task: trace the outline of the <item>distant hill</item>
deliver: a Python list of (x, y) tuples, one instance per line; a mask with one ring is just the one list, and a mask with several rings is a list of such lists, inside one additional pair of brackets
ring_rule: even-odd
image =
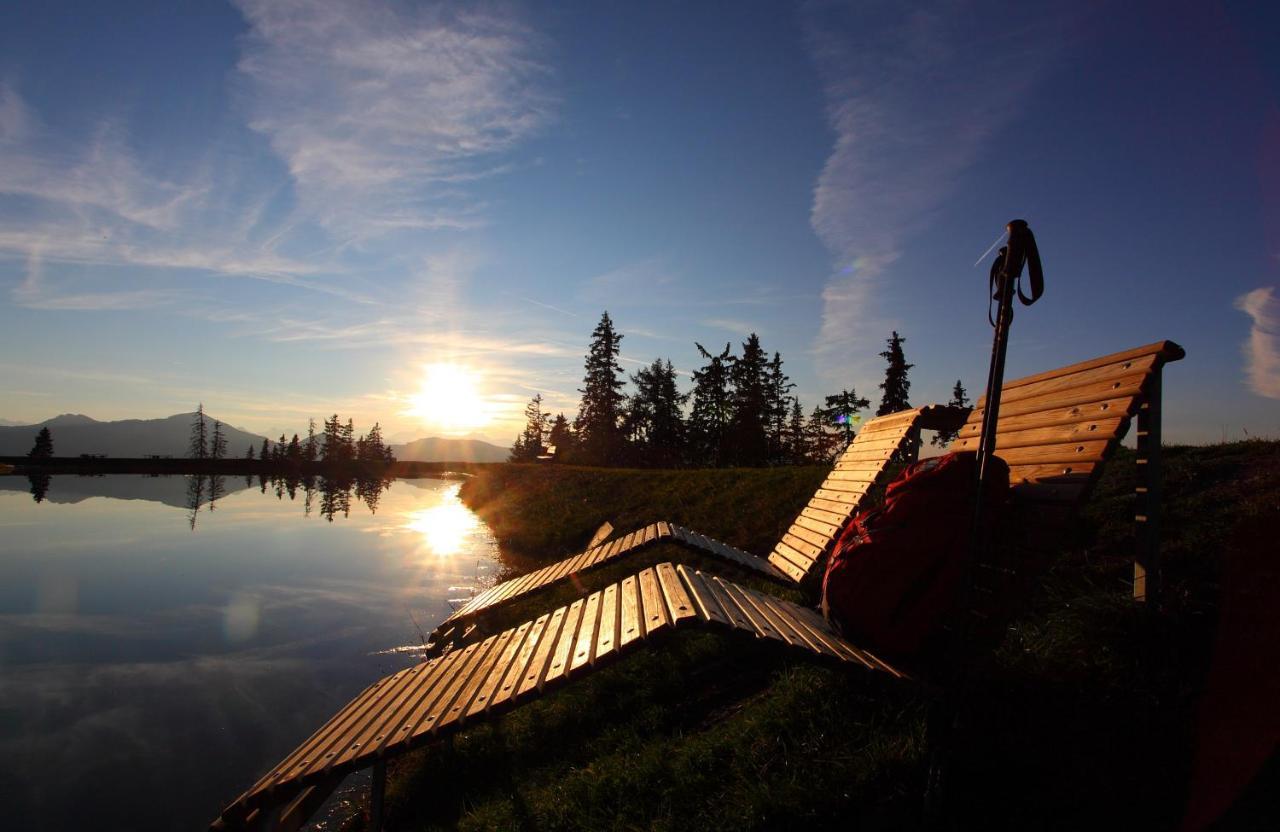
[[(55, 457), (74, 457), (83, 454), (103, 454), (115, 458), (137, 458), (152, 455), (186, 456), (194, 413), (183, 413), (160, 419), (100, 421), (78, 414), (64, 414), (34, 425), (0, 427), (0, 456), (23, 456), (31, 450), (36, 435), (41, 427), (49, 427), (52, 436)], [(223, 423), (223, 431), (227, 441), (227, 456), (234, 458), (244, 457), (247, 446), (260, 448), (263, 437), (240, 430)], [(206, 414), (211, 434), (213, 417)]]
[(445, 462), (505, 462), (510, 454), (508, 449), (477, 439), (455, 439), (434, 437), (419, 439), (408, 443), (392, 445), (392, 451), (398, 461)]

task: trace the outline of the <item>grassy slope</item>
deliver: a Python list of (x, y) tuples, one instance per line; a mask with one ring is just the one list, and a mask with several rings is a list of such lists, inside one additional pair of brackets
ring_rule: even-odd
[[(406, 758), (394, 767), (388, 803), (392, 828), (653, 829), (823, 827), (911, 828), (917, 824), (925, 757), (922, 692), (756, 650), (707, 633), (680, 634), (661, 651), (645, 651), (496, 721), (471, 729), (443, 747)], [(1242, 522), (1280, 515), (1280, 443), (1251, 443), (1167, 450), (1165, 547), (1169, 589), (1166, 610), (1151, 616), (1128, 601), (1131, 465), (1112, 463), (1073, 535), (975, 688), (963, 758), (961, 824), (1006, 828), (1169, 828), (1181, 814), (1190, 760), (1192, 717), (1211, 645), (1221, 564)], [(463, 495), (493, 524), (501, 539), (548, 558), (577, 548), (603, 519), (623, 530), (656, 518), (671, 519), (755, 551), (764, 552), (823, 474), (816, 470), (648, 472), (504, 467), (490, 469), (467, 485)], [(1257, 788), (1229, 828), (1276, 828), (1276, 801)]]

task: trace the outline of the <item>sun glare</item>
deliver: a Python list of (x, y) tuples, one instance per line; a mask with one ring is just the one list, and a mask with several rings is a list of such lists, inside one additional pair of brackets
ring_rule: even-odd
[(489, 421), (484, 404), (477, 388), (477, 374), (463, 367), (452, 364), (433, 364), (425, 367), (420, 389), (409, 398), (409, 414), (432, 426), (451, 431), (464, 431), (478, 427)]
[(407, 528), (421, 535), (423, 542), (429, 551), (440, 557), (447, 557), (458, 554), (464, 547), (468, 537), (479, 526), (475, 515), (458, 502), (447, 502), (437, 506), (415, 512), (410, 515), (406, 524)]

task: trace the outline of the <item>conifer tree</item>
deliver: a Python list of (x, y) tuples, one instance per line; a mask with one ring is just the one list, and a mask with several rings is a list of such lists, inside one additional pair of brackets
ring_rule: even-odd
[(255, 457), (253, 445), (251, 442), (248, 446), (245, 457), (244, 456), (245, 460), (253, 460)]
[(852, 439), (853, 429), (859, 420), (857, 412), (870, 406), (870, 401), (864, 397), (859, 397), (854, 389), (850, 388), (834, 395), (826, 396), (824, 401), (826, 405), (825, 414), (829, 424), (842, 428), (845, 447)]
[[(959, 408), (969, 408), (972, 404), (967, 395), (967, 391), (958, 378), (953, 389), (952, 399), (948, 402), (948, 406)], [(959, 431), (958, 427), (951, 430), (938, 430), (932, 439), (931, 444), (941, 447), (949, 445), (955, 438)]]
[(286, 441), (286, 437), (284, 433), (282, 433), (273, 450), (272, 458), (274, 462), (280, 463), (284, 461), (285, 457)]
[(774, 463), (785, 463), (788, 457), (786, 437), (791, 400), (789, 393), (795, 386), (782, 370), (782, 359), (776, 350), (767, 368), (767, 388), (768, 404), (766, 413), (770, 448), (770, 461)]
[(542, 396), (538, 392), (525, 407), (526, 426), (512, 446), (509, 459), (514, 462), (527, 462), (536, 460), (544, 451), (544, 441), (550, 429), (550, 414), (542, 410)]
[(269, 440), (264, 437), (260, 451), (259, 460), (262, 462), (267, 462), (271, 460), (271, 456), (269, 444)]
[(314, 462), (317, 457), (318, 450), (317, 446), (316, 427), (314, 418), (309, 418), (307, 437), (304, 448), (304, 457), (307, 462)]
[(563, 413), (558, 413), (553, 422), (548, 435), (548, 444), (554, 449), (555, 459), (561, 459), (572, 457), (574, 439), (569, 422)]
[(807, 449), (810, 461), (821, 464), (830, 464), (834, 456), (839, 438), (828, 430), (828, 417), (822, 408), (815, 406), (808, 423), (807, 430)]
[(219, 460), (225, 457), (227, 448), (227, 441), (221, 425), (220, 421), (214, 419), (214, 425), (210, 447), (210, 455), (212, 459)]
[(50, 430), (47, 426), (43, 426), (37, 433), (32, 449), (28, 454), (28, 458), (34, 460), (45, 460), (50, 459), (53, 455), (53, 443)]
[(202, 403), (200, 403), (192, 421), (188, 453), (189, 457), (193, 459), (204, 459), (208, 457), (208, 438), (206, 421)]
[(692, 408), (688, 425), (690, 456), (696, 465), (719, 467), (728, 462), (728, 434), (732, 403), (729, 386), (731, 369), (735, 360), (728, 342), (721, 353), (712, 355), (701, 344), (694, 342), (700, 354), (708, 363), (693, 373)]
[(355, 458), (354, 426), (353, 421), (350, 417), (341, 428), (341, 446), (342, 460), (349, 461)]
[(770, 405), (768, 363), (757, 334), (752, 333), (742, 345), (742, 353), (731, 366), (730, 376), (733, 386), (731, 397), (732, 408), (729, 431), (733, 464), (755, 467), (763, 464), (768, 460), (769, 445), (766, 427), (769, 420)]
[(628, 409), (624, 424), (628, 436), (635, 443), (640, 463), (647, 466), (673, 466), (681, 463), (684, 455), (686, 427), (683, 416), (683, 407), (689, 394), (679, 394), (675, 369), (670, 360), (655, 359), (653, 363), (630, 376), (636, 392), (628, 398)]
[(336, 412), (331, 418), (325, 420), (322, 441), (322, 458), (327, 464), (340, 460), (341, 428)]
[(285, 456), (288, 461), (296, 463), (302, 459), (302, 448), (298, 434), (295, 433), (289, 443), (286, 451)]
[(888, 348), (879, 355), (887, 360), (885, 380), (879, 385), (883, 392), (882, 401), (876, 413), (879, 416), (910, 409), (909, 396), (910, 383), (908, 377), (908, 372), (914, 365), (906, 363), (902, 345), (906, 340), (894, 330), (887, 342)]
[(807, 437), (805, 420), (800, 400), (792, 397), (789, 412), (789, 418), (786, 433), (786, 453), (788, 462), (793, 465), (801, 465), (808, 461)]
[(578, 451), (583, 461), (590, 464), (605, 465), (617, 462), (621, 451), (622, 381), (619, 376), (623, 370), (617, 361), (623, 336), (616, 331), (606, 310), (593, 332), (584, 368), (584, 387), (579, 390), (582, 395), (579, 412), (574, 424), (578, 439)]

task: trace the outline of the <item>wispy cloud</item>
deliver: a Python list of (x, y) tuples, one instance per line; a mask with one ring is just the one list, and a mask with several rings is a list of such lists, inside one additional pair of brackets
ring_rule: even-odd
[(806, 34), (824, 87), (828, 118), (836, 141), (814, 188), (811, 225), (835, 258), (837, 270), (823, 291), (823, 319), (815, 350), (822, 373), (847, 372), (848, 356), (874, 352), (866, 348), (885, 334), (876, 322), (878, 277), (898, 259), (905, 241), (922, 230), (953, 189), (960, 175), (978, 158), (988, 137), (1014, 117), (1047, 59), (1044, 32), (1052, 23), (1027, 21), (1000, 4), (863, 4), (820, 2), (805, 9)]
[(1274, 285), (1253, 290), (1236, 299), (1235, 306), (1251, 317), (1252, 323), (1249, 336), (1243, 347), (1246, 381), (1250, 389), (1259, 396), (1280, 400), (1280, 299)]
[(350, 3), (339, 0), (235, 0), (250, 25), (238, 69), (246, 80), (250, 127), (266, 136), (293, 176), (303, 209), (329, 230), (355, 242), (397, 230), (431, 230), (473, 227), (481, 222), (481, 203), (466, 192), (464, 184), (502, 172), (509, 164), (500, 157), (548, 123), (555, 100), (545, 90), (549, 72), (539, 58), (540, 38), (510, 15), (443, 5), (412, 7), (387, 3)]

